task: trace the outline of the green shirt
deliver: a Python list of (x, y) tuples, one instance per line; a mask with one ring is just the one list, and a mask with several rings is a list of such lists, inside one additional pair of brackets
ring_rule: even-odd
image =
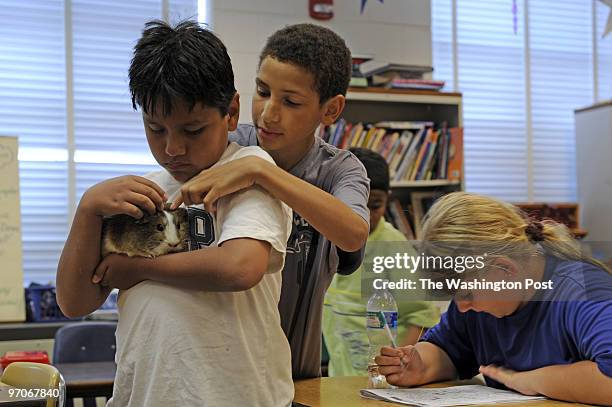
[[(369, 343), (366, 331), (366, 300), (361, 299), (361, 276), (364, 268), (361, 267), (349, 276), (335, 275), (325, 297), (323, 316), (323, 335), (330, 358), (328, 368), (328, 376), (358, 376), (367, 375), (367, 370)], [(439, 311), (434, 303), (423, 301), (400, 302), (398, 304), (398, 343), (402, 343), (407, 327), (414, 325), (428, 328), (434, 326), (439, 320)], [(368, 238), (368, 243), (376, 241), (404, 241), (408, 239), (383, 218)], [(364, 262), (377, 254), (369, 250), (370, 245), (366, 244)]]

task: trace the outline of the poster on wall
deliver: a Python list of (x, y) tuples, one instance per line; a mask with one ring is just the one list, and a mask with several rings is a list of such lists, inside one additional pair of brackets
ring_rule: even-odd
[(25, 321), (25, 315), (22, 257), (19, 187), (18, 150), (18, 141), (17, 137), (0, 136), (0, 190), (0, 322)]

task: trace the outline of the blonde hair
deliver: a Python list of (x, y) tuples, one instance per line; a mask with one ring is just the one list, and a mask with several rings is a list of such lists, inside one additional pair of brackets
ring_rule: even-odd
[(511, 257), (516, 258), (541, 254), (548, 254), (562, 259), (588, 262), (609, 271), (604, 264), (585, 254), (566, 226), (551, 220), (539, 221), (537, 239), (533, 235), (534, 223), (518, 207), (493, 198), (467, 192), (456, 192), (447, 194), (437, 200), (425, 216), (422, 231), (422, 241), (427, 242), (462, 243), (486, 246), (487, 254)]

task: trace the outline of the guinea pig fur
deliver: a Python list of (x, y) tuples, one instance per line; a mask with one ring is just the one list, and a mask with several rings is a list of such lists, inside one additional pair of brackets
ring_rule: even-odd
[(131, 257), (136, 256), (153, 258), (166, 254), (185, 250), (188, 231), (188, 218), (186, 209), (180, 208), (173, 211), (165, 210), (159, 211), (152, 215), (146, 214), (139, 220), (127, 215), (117, 215), (104, 219), (102, 233), (101, 255), (104, 257), (111, 253), (120, 253)]

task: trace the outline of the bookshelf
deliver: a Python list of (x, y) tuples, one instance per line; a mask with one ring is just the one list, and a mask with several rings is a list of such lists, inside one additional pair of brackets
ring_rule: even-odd
[[(419, 121), (434, 122), (437, 126), (445, 122), (448, 128), (463, 128), (462, 111), (462, 97), (460, 93), (423, 90), (416, 90), (373, 88), (350, 88), (347, 94), (347, 102), (342, 117), (348, 123), (363, 123)], [(391, 185), (392, 193), (389, 208), (389, 216), (396, 226), (411, 238), (410, 232), (419, 239), (420, 229), (420, 219), (433, 200), (443, 194), (464, 189), (463, 149), (461, 149), (460, 179), (396, 180), (392, 178)], [(406, 230), (406, 219), (398, 219), (400, 210), (408, 220), (411, 230)]]
[(462, 114), (462, 97), (460, 93), (419, 90), (410, 90), (375, 88), (349, 88), (346, 99), (347, 103), (342, 116), (349, 122), (366, 121), (370, 122), (387, 121), (433, 121), (437, 123), (447, 121), (449, 127), (463, 127)]

